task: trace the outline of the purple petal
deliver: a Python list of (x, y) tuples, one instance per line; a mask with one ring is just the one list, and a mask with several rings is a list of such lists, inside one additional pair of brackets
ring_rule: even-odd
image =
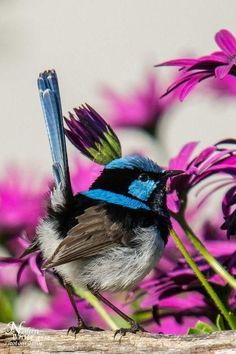
[(162, 96), (160, 97), (166, 96), (164, 95), (168, 94), (182, 85), (186, 83), (194, 77), (194, 76), (199, 74), (199, 72), (189, 73), (186, 74), (186, 71), (184, 74), (179, 77), (167, 88), (167, 92)]
[(24, 250), (29, 247), (30, 243), (29, 239), (25, 237), (27, 237), (27, 235), (25, 234), (18, 237), (18, 239), (19, 244), (20, 244)]
[(45, 275), (40, 268), (40, 254), (39, 254), (35, 257), (36, 256), (32, 256), (29, 260), (30, 266), (33, 272), (35, 273), (36, 277), (37, 280), (40, 286), (44, 292), (48, 293), (48, 288), (46, 282)]
[(219, 161), (223, 161), (221, 159), (228, 154), (230, 150), (224, 150), (216, 153), (210, 158), (207, 160), (200, 166), (199, 167), (199, 174), (203, 173), (205, 170), (209, 169), (209, 167), (217, 163), (219, 163)]
[(175, 59), (163, 62), (159, 64), (155, 65), (155, 67), (168, 66), (189, 66), (193, 65), (197, 63), (197, 59), (189, 58), (182, 58), (178, 59)]
[(233, 176), (236, 175), (236, 166), (231, 166), (227, 164), (221, 164), (214, 166), (210, 167), (206, 170), (193, 178), (191, 182), (193, 187), (193, 185), (195, 185), (201, 181), (217, 173), (233, 175)]
[(189, 160), (194, 150), (198, 144), (198, 142), (192, 142), (188, 143), (183, 147), (178, 155), (170, 160), (169, 167), (171, 169), (176, 169), (185, 170), (189, 162)]
[(229, 245), (229, 241), (225, 241), (219, 240), (217, 241), (211, 241), (207, 243), (207, 248), (210, 253), (214, 256), (216, 257), (225, 256), (231, 256), (236, 250), (236, 243), (235, 241), (231, 241)]
[[(188, 71), (185, 71), (183, 75), (179, 78), (174, 81), (167, 89), (167, 90), (161, 97), (161, 98), (166, 96), (179, 87), (184, 86), (183, 91), (184, 92), (180, 91), (181, 95), (180, 98), (181, 102), (191, 90), (193, 86), (202, 81), (215, 75), (213, 70), (215, 69), (216, 65), (212, 66), (212, 64), (209, 69), (209, 63), (204, 63), (204, 65), (202, 64), (201, 63), (202, 67), (201, 69), (197, 64), (194, 66), (188, 68)], [(188, 86), (188, 82), (190, 82), (190, 86)], [(192, 72), (188, 73), (190, 69)], [(198, 71), (193, 71), (196, 70)]]
[(36, 275), (42, 275), (42, 270), (40, 269), (38, 264), (36, 260), (36, 256), (34, 255), (29, 258), (29, 263), (32, 270)]
[(204, 62), (208, 61), (209, 63), (209, 61), (219, 63), (228, 63), (228, 56), (227, 56), (222, 52), (218, 51), (220, 52), (215, 52), (209, 55), (200, 57), (198, 60), (200, 62)]
[(217, 148), (215, 146), (211, 146), (206, 148), (194, 159), (194, 166), (198, 166), (199, 165), (209, 157)]
[(192, 309), (194, 307), (202, 307), (206, 306), (206, 302), (204, 296), (201, 294), (197, 292), (188, 292), (190, 293), (185, 293), (185, 295), (183, 298), (174, 296), (161, 300), (161, 307), (174, 308), (176, 308), (184, 310)]
[(180, 198), (178, 196), (176, 190), (175, 190), (170, 194), (168, 194), (167, 201), (168, 209), (172, 211), (173, 213), (177, 213), (180, 210), (181, 204)]
[(215, 74), (216, 78), (221, 79), (222, 79), (228, 75), (231, 69), (234, 64), (233, 62), (232, 62), (227, 65), (223, 65), (219, 66), (215, 69)]
[(14, 264), (18, 264), (23, 262), (22, 260), (11, 257), (0, 257), (0, 266), (5, 266), (11, 264), (9, 265)]
[(216, 43), (225, 54), (230, 57), (236, 55), (236, 40), (232, 33), (225, 29), (223, 29), (216, 33), (215, 38)]
[(17, 273), (17, 277), (16, 282), (17, 280), (17, 286), (20, 287), (20, 283), (21, 277), (25, 269), (28, 264), (28, 260), (25, 260), (21, 265)]
[(37, 279), (38, 283), (42, 290), (46, 293), (48, 293), (49, 292), (46, 280), (45, 275), (41, 275), (43, 274), (39, 275), (38, 274)]
[[(186, 82), (183, 86), (183, 87), (180, 92), (179, 97), (180, 101), (182, 102), (191, 91), (194, 87), (199, 81), (199, 77), (198, 76), (196, 77), (196, 76)], [(201, 75), (200, 76), (201, 78)]]

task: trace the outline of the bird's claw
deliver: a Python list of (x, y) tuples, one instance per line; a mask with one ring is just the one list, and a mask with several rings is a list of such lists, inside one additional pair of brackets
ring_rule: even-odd
[(131, 333), (136, 334), (138, 332), (146, 332), (144, 328), (137, 323), (135, 321), (131, 326), (130, 328), (121, 328), (115, 331), (114, 335), (114, 339), (118, 334), (122, 337), (126, 335), (126, 333)]
[(76, 335), (83, 329), (84, 329), (92, 331), (103, 331), (103, 329), (96, 327), (88, 326), (82, 322), (77, 324), (79, 325), (77, 326), (73, 326), (69, 327), (68, 331), (67, 332), (67, 336), (70, 332), (73, 333), (76, 338)]
[(67, 335), (69, 335), (70, 332), (74, 334), (75, 338), (76, 336), (80, 331), (82, 328), (82, 326), (72, 326), (70, 327), (69, 327), (67, 331)]

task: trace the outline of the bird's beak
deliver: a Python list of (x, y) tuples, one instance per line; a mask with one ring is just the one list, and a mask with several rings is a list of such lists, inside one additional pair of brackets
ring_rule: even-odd
[(164, 172), (165, 179), (166, 178), (167, 178), (175, 176), (182, 174), (183, 174), (186, 172), (182, 170), (168, 170)]

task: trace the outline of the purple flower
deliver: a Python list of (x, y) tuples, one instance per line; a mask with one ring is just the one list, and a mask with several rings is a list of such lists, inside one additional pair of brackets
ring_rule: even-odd
[[(155, 323), (149, 321), (148, 328), (153, 331), (168, 334), (185, 334), (190, 327), (195, 325), (198, 320), (215, 323), (216, 317), (218, 311), (215, 307), (214, 303), (211, 301), (193, 272), (176, 248), (172, 240), (169, 240), (163, 256), (160, 262), (151, 275), (140, 283), (139, 290), (142, 289), (144, 295), (141, 301), (141, 307), (144, 311), (148, 308), (153, 307), (154, 319)], [(219, 230), (219, 219), (218, 217), (210, 223), (209, 221), (201, 225), (199, 234), (200, 238), (207, 248), (217, 259), (232, 275), (236, 274), (236, 241), (232, 242), (229, 247), (228, 241), (225, 241), (225, 237), (223, 232)], [(218, 289), (219, 294), (226, 294), (226, 283), (222, 280), (220, 276), (216, 275), (209, 265), (201, 256), (197, 255), (196, 250), (188, 243), (189, 251), (194, 260), (213, 286)], [(234, 300), (235, 294), (233, 290), (228, 290), (228, 303), (232, 310), (236, 310), (236, 304)]]
[[(41, 268), (42, 262), (43, 264), (42, 256), (40, 251), (36, 251), (33, 253), (25, 256), (21, 258), (5, 257), (0, 257), (0, 268), (4, 267), (12, 266), (16, 266), (16, 283), (20, 288), (21, 280), (23, 285), (36, 281), (37, 283), (43, 291), (48, 292), (48, 289), (45, 278), (45, 273), (42, 272)], [(19, 237), (18, 241), (19, 241), (25, 251), (32, 243), (25, 237)]]
[(161, 91), (160, 86), (153, 75), (148, 75), (146, 81), (146, 82), (143, 86), (132, 93), (129, 97), (123, 96), (108, 88), (104, 90), (104, 96), (108, 104), (109, 109), (107, 115), (109, 119), (114, 127), (140, 127), (154, 135), (156, 123), (164, 116), (164, 113), (169, 109), (174, 97), (170, 96), (169, 99), (162, 100), (160, 99)]
[(119, 140), (113, 130), (95, 110), (90, 105), (84, 105), (78, 108), (74, 108), (74, 114), (69, 112), (69, 119), (65, 118), (68, 129), (65, 129), (65, 134), (75, 147), (81, 151), (86, 156), (90, 159), (99, 164), (105, 165), (113, 159), (121, 157), (121, 148)]
[(217, 44), (220, 48), (222, 52), (219, 52), (213, 53), (220, 58), (224, 64), (223, 64), (219, 66), (215, 69), (215, 73), (216, 77), (220, 79), (224, 78), (227, 74), (229, 74), (233, 66), (235, 70), (236, 58), (236, 39), (233, 35), (232, 33), (225, 29), (222, 30), (218, 32), (217, 32), (215, 36), (215, 40)]
[(175, 66), (179, 67), (182, 74), (167, 90), (163, 97), (179, 87), (181, 87), (179, 97), (181, 101), (185, 98), (192, 89), (200, 82), (211, 77), (215, 77), (218, 79), (223, 79), (228, 75), (232, 75), (236, 76), (236, 39), (227, 29), (223, 29), (215, 34), (215, 40), (221, 51), (215, 52), (209, 55), (200, 57), (196, 59), (186, 58), (176, 59), (164, 62), (156, 66)]
[(236, 176), (236, 150), (228, 148), (220, 148), (219, 145), (228, 142), (229, 140), (210, 146), (204, 149), (193, 158), (192, 155), (197, 146), (198, 142), (190, 142), (183, 147), (176, 157), (172, 158), (169, 163), (169, 169), (179, 169), (185, 171), (185, 174), (173, 177), (169, 187), (170, 193), (168, 197), (168, 207), (175, 213), (179, 212), (181, 208), (185, 206), (185, 201), (189, 190), (201, 182), (216, 174), (230, 177), (223, 181), (219, 179), (219, 183), (217, 186), (210, 190), (210, 194), (224, 186), (234, 183), (234, 180), (232, 176)]
[(33, 176), (30, 174), (24, 176), (20, 170), (12, 167), (7, 172), (5, 177), (0, 182), (0, 231), (13, 234), (19, 233), (24, 230), (30, 233), (34, 228), (43, 212), (44, 198), (47, 184), (45, 179), (37, 188), (33, 182)]

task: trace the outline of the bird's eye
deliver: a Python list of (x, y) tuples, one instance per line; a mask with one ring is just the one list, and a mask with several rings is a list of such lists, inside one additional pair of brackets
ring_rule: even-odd
[(145, 173), (141, 173), (138, 178), (140, 181), (145, 182), (149, 180), (149, 175)]

